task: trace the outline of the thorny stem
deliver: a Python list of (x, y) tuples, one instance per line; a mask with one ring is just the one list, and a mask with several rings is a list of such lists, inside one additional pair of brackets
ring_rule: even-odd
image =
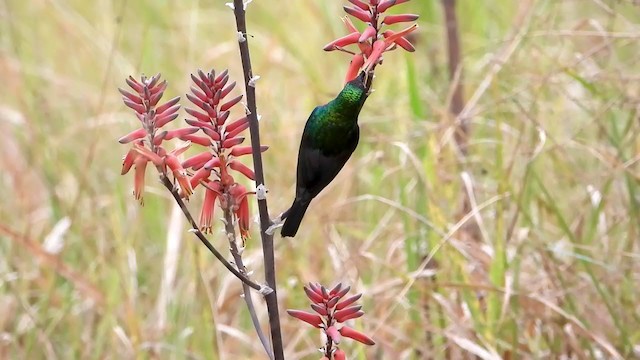
[[(230, 247), (230, 251), (234, 259), (234, 261), (239, 271), (246, 275), (247, 273), (245, 266), (244, 267), (242, 256), (239, 251), (236, 241), (236, 234), (233, 219), (233, 215), (229, 209), (224, 209), (225, 231), (227, 235)], [(243, 283), (243, 296), (253, 324), (259, 338), (264, 348), (270, 359), (273, 359), (273, 355), (270, 346), (269, 342), (263, 331), (256, 313), (255, 307), (252, 300), (251, 293), (251, 289), (247, 284)], [(226, 203), (231, 204), (231, 199), (227, 199)], [(228, 197), (228, 194), (223, 195)]]
[(194, 233), (198, 238), (217, 259), (232, 273), (246, 285), (258, 291), (262, 291), (263, 287), (249, 279), (247, 276), (239, 271), (225, 259), (223, 255), (214, 247), (200, 230), (189, 210), (172, 183), (165, 174), (160, 173), (160, 179), (164, 186), (169, 190), (192, 227)]
[[(234, 0), (233, 4), (237, 30), (241, 37), (239, 37), (239, 47), (245, 82), (246, 98), (248, 110), (249, 126), (251, 137), (251, 145), (253, 149), (253, 159), (256, 187), (264, 184), (264, 173), (260, 148), (260, 139), (255, 90), (255, 84), (250, 84), (253, 76), (249, 51), (244, 4), (242, 0)], [(265, 296), (269, 318), (270, 329), (275, 360), (284, 360), (284, 354), (279, 315), (276, 287), (275, 260), (273, 237), (266, 232), (271, 224), (266, 199), (257, 199), (259, 212), (266, 283), (273, 290)]]

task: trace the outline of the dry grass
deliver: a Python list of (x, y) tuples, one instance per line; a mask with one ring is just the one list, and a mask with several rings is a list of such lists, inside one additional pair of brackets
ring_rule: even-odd
[[(347, 282), (363, 293), (364, 319), (355, 323), (379, 343), (370, 348), (345, 343), (351, 359), (487, 358), (630, 358), (640, 356), (640, 167), (639, 71), (640, 9), (629, 0), (459, 1), (467, 115), (473, 131), (467, 158), (459, 157), (453, 143), (454, 120), (447, 113), (452, 88), (448, 78), (440, 2), (414, 1), (403, 8), (421, 15), (416, 54), (387, 56), (361, 118), (362, 142), (353, 158), (332, 186), (313, 203), (297, 239), (278, 240), (277, 256), (282, 308), (306, 307), (301, 285), (306, 281)], [(114, 140), (134, 127), (135, 119), (122, 107), (116, 89), (127, 75), (162, 73), (170, 83), (167, 98), (188, 91), (189, 73), (199, 68), (228, 68), (237, 80), (241, 74), (231, 11), (220, 2), (4, 0), (0, 4), (0, 270), (0, 358), (49, 359), (195, 358), (263, 358), (240, 294), (240, 286), (187, 232), (163, 188), (151, 178), (143, 209), (130, 197), (131, 178), (119, 176), (120, 158), (126, 149)], [(340, 86), (348, 58), (320, 51), (323, 45), (341, 33), (341, 1), (313, 0), (281, 1), (258, 0), (250, 5), (249, 23), (255, 72), (260, 75), (258, 98), (264, 142), (272, 147), (264, 156), (272, 212), (284, 210), (293, 195), (295, 153), (303, 124), (312, 107), (330, 98)], [(282, 318), (288, 358), (317, 358), (318, 334), (289, 318)], [(256, 236), (246, 253), (248, 266), (260, 272), (259, 243)], [(472, 198), (470, 213), (460, 211), (464, 196)], [(224, 249), (224, 238), (213, 236), (213, 241)]]

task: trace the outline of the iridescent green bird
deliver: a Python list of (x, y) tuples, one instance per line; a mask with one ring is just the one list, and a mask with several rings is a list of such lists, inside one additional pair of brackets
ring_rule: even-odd
[(296, 195), (291, 207), (280, 216), (285, 219), (281, 232), (282, 236), (295, 236), (305, 213), (312, 199), (334, 179), (350, 157), (356, 148), (359, 140), (358, 116), (368, 95), (365, 84), (366, 72), (361, 72), (359, 76), (346, 84), (336, 98), (324, 105), (316, 107), (312, 112), (306, 123), (303, 133), (298, 154)]

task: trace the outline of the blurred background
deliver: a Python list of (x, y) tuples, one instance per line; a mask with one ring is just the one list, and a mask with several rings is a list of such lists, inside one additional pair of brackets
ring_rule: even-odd
[[(360, 118), (361, 144), (339, 177), (312, 203), (296, 239), (276, 238), (280, 309), (308, 307), (301, 285), (309, 281), (349, 284), (363, 296), (364, 316), (352, 325), (377, 340), (372, 348), (345, 340), (341, 346), (352, 359), (640, 358), (640, 140), (640, 51), (640, 8), (631, 0), (460, 0), (456, 3), (463, 69), (450, 81), (446, 25), (441, 1), (417, 0), (395, 7), (394, 11), (420, 14), (419, 29), (412, 39), (416, 53), (388, 52)], [(188, 93), (190, 72), (229, 68), (232, 79), (242, 81), (233, 14), (223, 1), (2, 0), (0, 10), (0, 359), (265, 359), (240, 295), (240, 284), (192, 236), (168, 194), (149, 170), (144, 208), (131, 195), (133, 176), (120, 176), (121, 159), (128, 149), (116, 140), (139, 125), (116, 91), (128, 76), (161, 74), (170, 83), (164, 99)], [(271, 215), (284, 211), (294, 195), (296, 154), (303, 125), (313, 107), (331, 99), (341, 87), (349, 59), (346, 54), (323, 52), (322, 46), (345, 33), (341, 18), (346, 0), (252, 1), (247, 12), (254, 72), (261, 76), (257, 89), (263, 143), (270, 146), (264, 157)], [(281, 312), (288, 359), (319, 359), (319, 332)], [(255, 223), (244, 255), (255, 279), (262, 279), (261, 247)], [(462, 152), (455, 142), (461, 126), (452, 111), (466, 121), (470, 133)], [(216, 230), (210, 239), (226, 254), (226, 239)], [(198, 215), (203, 193), (190, 200), (191, 210)], [(257, 296), (258, 313), (266, 327), (266, 310)], [(464, 108), (453, 100), (459, 84)]]

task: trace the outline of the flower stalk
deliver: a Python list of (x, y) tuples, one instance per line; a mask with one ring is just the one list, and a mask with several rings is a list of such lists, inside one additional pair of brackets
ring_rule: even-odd
[[(263, 164), (260, 149), (261, 147), (255, 88), (255, 79), (252, 68), (247, 35), (246, 16), (246, 7), (243, 0), (233, 0), (233, 8), (238, 36), (238, 43), (244, 76), (247, 107), (247, 117), (249, 121), (249, 129), (251, 137), (251, 141), (256, 188), (265, 188)], [(273, 235), (268, 234), (267, 229), (271, 226), (266, 197), (257, 197), (260, 223), (260, 233), (262, 242), (265, 279), (272, 292), (265, 296), (268, 313), (274, 359), (279, 360), (284, 360), (284, 347), (281, 332), (276, 285), (275, 258)]]

